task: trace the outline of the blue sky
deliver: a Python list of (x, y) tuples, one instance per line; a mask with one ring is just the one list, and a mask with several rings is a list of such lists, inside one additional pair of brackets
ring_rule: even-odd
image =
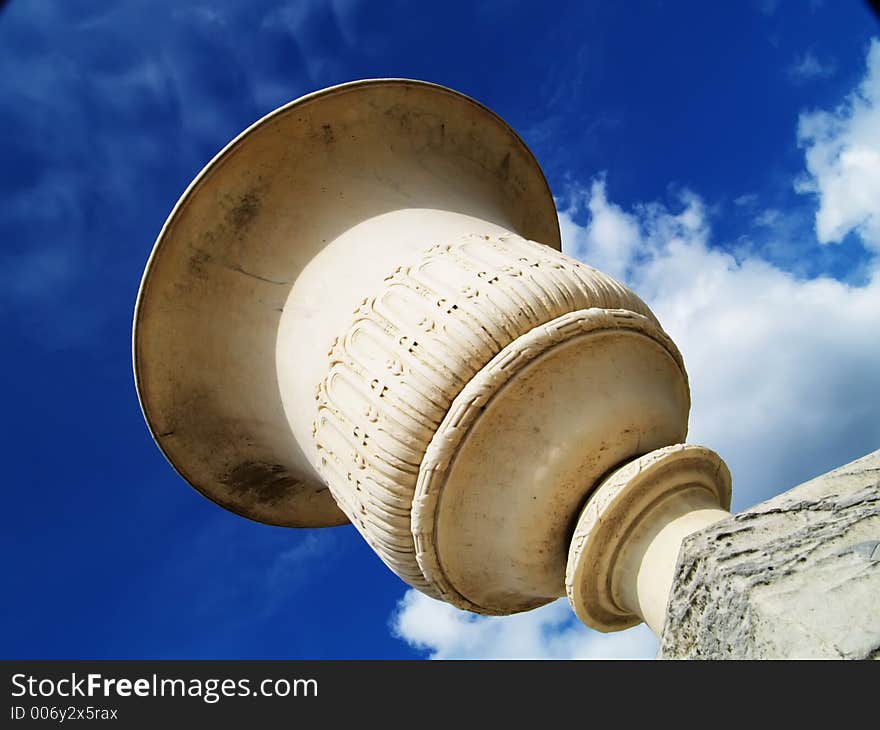
[(693, 383), (692, 439), (720, 451), (734, 473), (734, 509), (741, 509), (880, 446), (880, 342), (880, 131), (880, 24), (858, 0), (748, 0), (741, 2), (454, 2), (74, 0), (13, 0), (0, 13), (0, 310), (4, 355), (0, 363), (6, 417), (0, 423), (5, 469), (0, 656), (42, 658), (387, 658), (435, 656), (651, 656), (654, 642), (642, 628), (603, 638), (579, 626), (564, 603), (509, 619), (475, 619), (411, 592), (373, 555), (352, 528), (294, 531), (260, 525), (229, 514), (195, 493), (171, 470), (151, 440), (138, 407), (130, 366), (130, 325), (140, 275), (160, 226), (189, 181), (231, 137), (276, 106), (326, 85), (365, 77), (413, 77), (444, 84), (475, 97), (509, 121), (535, 153), (556, 196), (567, 251), (625, 280), (649, 303), (682, 350)]

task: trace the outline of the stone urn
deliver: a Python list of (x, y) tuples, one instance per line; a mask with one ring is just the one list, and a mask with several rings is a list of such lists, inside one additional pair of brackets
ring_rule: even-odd
[(643, 301), (615, 279), (561, 252), (557, 214), (551, 192), (535, 158), (511, 127), (480, 103), (447, 88), (408, 79), (375, 79), (326, 88), (275, 110), (236, 137), (196, 177), (169, 215), (146, 267), (135, 311), (133, 345), (135, 380), (144, 415), (158, 446), (181, 476), (206, 497), (241, 516), (273, 525), (304, 528), (353, 524), (379, 558), (408, 585), (463, 609), (484, 614), (508, 614), (532, 609), (567, 594), (579, 618), (598, 630), (619, 630), (644, 620), (659, 633), (682, 538), (729, 515), (730, 477), (722, 459), (706, 448), (685, 444), (690, 403), (688, 380), (681, 354)]

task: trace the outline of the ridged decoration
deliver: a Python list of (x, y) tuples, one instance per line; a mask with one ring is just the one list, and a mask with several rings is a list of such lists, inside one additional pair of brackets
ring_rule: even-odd
[(375, 296), (364, 299), (354, 312), (350, 326), (329, 347), (327, 377), (316, 388), (317, 414), (313, 429), (320, 470), (340, 507), (383, 561), (408, 584), (434, 597), (442, 597), (435, 584), (425, 578), (417, 560), (411, 522), (411, 508), (422, 462), (433, 437), (454, 400), (472, 378), (508, 344), (537, 327), (570, 312), (593, 308), (630, 311), (643, 316), (659, 328), (659, 324), (639, 297), (612, 278), (549, 247), (512, 234), (499, 236), (471, 235), (429, 247), (416, 263), (393, 270)]

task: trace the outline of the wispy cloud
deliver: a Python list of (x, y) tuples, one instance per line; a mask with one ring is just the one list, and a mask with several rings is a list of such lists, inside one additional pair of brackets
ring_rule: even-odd
[(755, 5), (758, 11), (765, 16), (770, 16), (775, 14), (780, 4), (780, 0), (755, 0)]
[(331, 551), (335, 544), (333, 532), (324, 530), (319, 532), (311, 531), (304, 532), (297, 543), (277, 554), (274, 560), (268, 568), (266, 576), (267, 588), (270, 594), (274, 594), (280, 591), (289, 591), (291, 583), (299, 581), (307, 570), (310, 563)]
[[(200, 524), (193, 526), (191, 540), (183, 552), (165, 566), (168, 576), (162, 578), (180, 587), (181, 598), (191, 604), (191, 610), (203, 620), (217, 623), (219, 630), (240, 631), (256, 622), (269, 622), (281, 612), (290, 608), (310, 585), (324, 579), (335, 563), (345, 542), (343, 537), (332, 531), (299, 531), (268, 528), (255, 532), (247, 522), (218, 512)], [(210, 576), (199, 576), (199, 592), (189, 594), (193, 575), (204, 565), (210, 566)], [(238, 565), (238, 570), (230, 571), (228, 565)]]
[[(336, 80), (338, 52), (346, 48), (352, 33), (346, 15), (357, 7), (355, 0), (288, 2), (269, 0), (232, 0), (221, 5), (181, 4), (166, 0), (135, 0), (124, 3), (12, 3), (4, 10), (0, 33), (0, 106), (3, 205), (0, 210), (0, 313), (16, 322), (20, 330), (45, 347), (88, 347), (113, 321), (129, 320), (134, 292), (153, 240), (175, 200), (198, 170), (236, 133), (279, 104)], [(95, 301), (97, 291), (104, 291), (104, 301)], [(107, 281), (127, 283), (108, 288)]]
[(790, 80), (796, 83), (803, 83), (830, 78), (837, 72), (837, 64), (831, 59), (821, 61), (812, 51), (808, 51), (793, 60), (786, 69), (786, 74)]
[(754, 206), (758, 199), (758, 195), (755, 193), (745, 193), (735, 198), (733, 202), (737, 207), (750, 208)]
[(780, 211), (772, 208), (769, 208), (762, 211), (755, 219), (755, 224), (759, 226), (771, 227), (778, 222), (782, 215)]
[[(765, 16), (771, 16), (775, 15), (781, 4), (781, 0), (755, 0), (755, 6), (760, 13)], [(824, 0), (806, 0), (806, 5), (810, 12), (815, 12), (824, 6)], [(803, 0), (798, 0), (798, 2), (803, 2)]]

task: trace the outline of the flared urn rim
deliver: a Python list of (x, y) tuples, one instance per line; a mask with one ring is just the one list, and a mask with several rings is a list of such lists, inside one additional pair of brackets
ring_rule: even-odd
[[(132, 338), (134, 379), (141, 409), (153, 439), (176, 472), (205, 497), (239, 515), (268, 524), (297, 527), (337, 526), (348, 521), (323, 482), (309, 466), (284, 418), (275, 375), (275, 335), (287, 295), (298, 274), (344, 224), (411, 204), (431, 207), (431, 197), (411, 196), (405, 186), (414, 155), (429, 155), (423, 160), (447, 160), (436, 175), (439, 185), (453, 190), (455, 177), (476, 178), (493, 200), (500, 223), (522, 236), (561, 249), (556, 208), (547, 182), (535, 157), (515, 131), (495, 113), (464, 94), (429, 82), (391, 78), (360, 80), (323, 89), (292, 101), (267, 114), (228, 143), (190, 183), (163, 225), (146, 265), (135, 305)], [(358, 166), (378, 144), (385, 160), (401, 160), (402, 179), (395, 178), (397, 166), (377, 171)], [(356, 200), (371, 174), (381, 179), (385, 197)], [(361, 118), (366, 137), (357, 140)], [(322, 194), (321, 180), (326, 172), (328, 183)], [(338, 181), (351, 179), (351, 190)], [(394, 119), (384, 127), (375, 120)]]

